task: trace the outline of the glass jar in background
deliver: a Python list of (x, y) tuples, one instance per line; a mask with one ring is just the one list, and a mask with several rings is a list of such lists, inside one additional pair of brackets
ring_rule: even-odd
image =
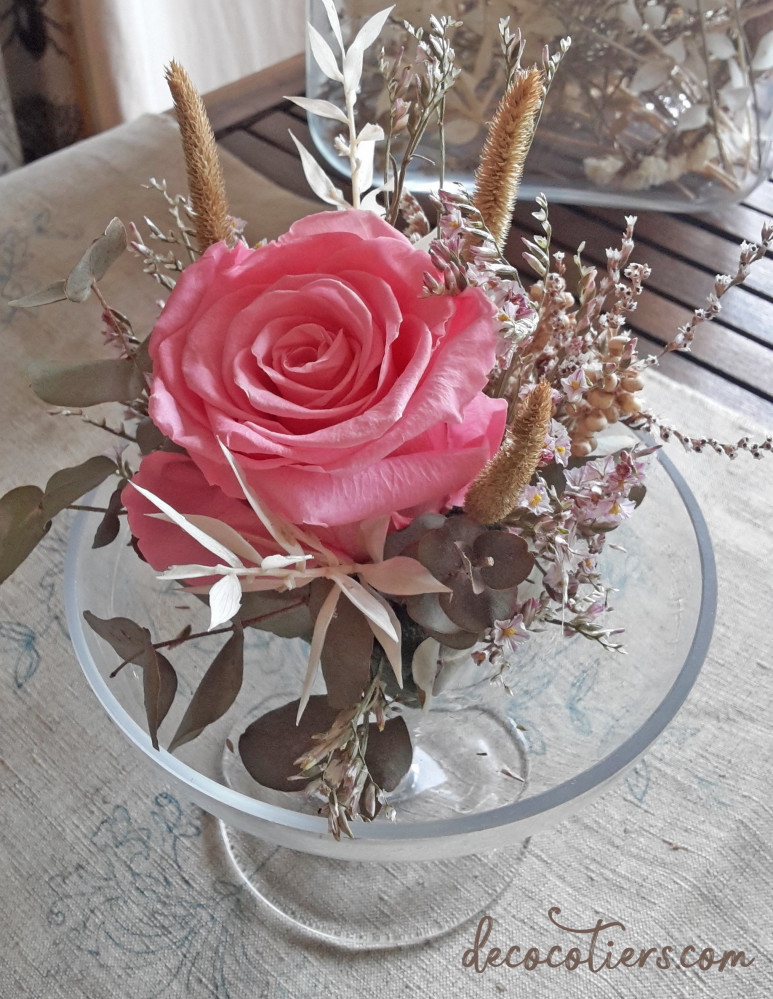
[[(509, 15), (511, 31), (520, 26), (526, 43), (522, 64), (542, 63), (544, 45), (555, 53), (560, 39), (570, 35), (572, 44), (553, 81), (526, 168), (521, 191), (526, 199), (543, 190), (552, 201), (694, 212), (740, 200), (771, 172), (771, 113), (773, 109), (773, 5), (764, 0), (519, 0), (398, 0), (382, 39), (387, 57), (416, 45), (402, 27), (402, 19), (426, 28), (430, 14), (453, 16), (464, 24), (452, 36), (461, 74), (446, 100), (446, 177), (471, 185), (486, 130), (504, 83), (504, 63), (499, 40), (499, 19)], [(385, 119), (387, 104), (378, 63), (381, 41), (367, 50), (358, 107), (361, 121)], [(369, 16), (386, 6), (386, 0), (336, 0), (346, 44)], [(310, 115), (311, 134), (318, 149), (337, 170), (345, 169), (332, 144), (340, 125)], [(307, 56), (307, 96), (339, 100), (341, 86), (326, 79)], [(409, 185), (417, 191), (438, 185), (435, 164), (417, 157), (409, 172)], [(309, 20), (337, 51), (322, 3), (308, 0)], [(425, 157), (437, 161), (437, 135), (429, 131), (418, 151)]]

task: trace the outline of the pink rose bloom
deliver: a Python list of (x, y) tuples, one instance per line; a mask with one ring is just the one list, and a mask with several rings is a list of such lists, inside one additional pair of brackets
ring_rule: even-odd
[(473, 478), (500, 445), (505, 426), (506, 402), (482, 394), (499, 344), (493, 306), (481, 291), (470, 287), (457, 296), (424, 296), (423, 272), (436, 272), (428, 255), (371, 212), (323, 212), (299, 221), (278, 241), (255, 249), (214, 245), (182, 274), (152, 334), (150, 352), (155, 366), (149, 412), (158, 427), (189, 454), (208, 482), (238, 500), (242, 492), (218, 444), (218, 438), (231, 450), (253, 489), (272, 510), (294, 524), (338, 526), (390, 513), (396, 527), (420, 511), (439, 511), (460, 500)]

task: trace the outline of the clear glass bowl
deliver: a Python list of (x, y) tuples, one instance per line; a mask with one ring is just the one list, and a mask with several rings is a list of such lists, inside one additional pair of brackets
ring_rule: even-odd
[[(437, 935), (481, 910), (514, 876), (524, 841), (544, 827), (561, 821), (618, 779), (648, 748), (679, 710), (698, 674), (710, 641), (715, 610), (716, 580), (710, 539), (694, 497), (662, 451), (652, 462), (645, 502), (611, 539), (626, 550), (605, 553), (606, 578), (615, 588), (610, 625), (624, 627), (625, 657), (580, 637), (564, 638), (558, 628), (532, 637), (521, 649), (510, 680), (512, 695), (486, 681), (472, 664), (461, 670), (428, 712), (405, 712), (414, 737), (414, 765), (392, 797), (398, 820), (355, 824), (353, 840), (334, 841), (314, 806), (302, 793), (272, 792), (253, 782), (230, 747), (254, 717), (298, 696), (306, 663), (306, 645), (253, 630), (248, 637), (244, 687), (231, 710), (217, 723), (174, 755), (153, 749), (145, 729), (141, 671), (129, 665), (110, 681), (107, 676), (118, 664), (114, 651), (84, 624), (85, 609), (101, 617), (126, 616), (150, 628), (155, 642), (174, 637), (194, 613), (194, 631), (207, 629), (207, 608), (175, 585), (158, 580), (121, 537), (108, 549), (92, 550), (95, 515), (80, 513), (74, 523), (66, 561), (66, 609), (71, 638), (79, 661), (99, 701), (134, 746), (156, 766), (158, 778), (221, 820), (227, 849), (246, 882), (276, 910), (321, 936), (356, 946), (387, 946)], [(181, 678), (176, 701), (160, 732), (162, 746), (169, 740), (200, 677), (222, 643), (222, 636), (211, 636), (169, 652)]]
[[(639, 0), (585, 0), (581, 3), (556, 0), (398, 0), (382, 40), (389, 59), (415, 45), (400, 27), (402, 18), (426, 28), (430, 14), (456, 16), (463, 24), (452, 37), (461, 75), (446, 99), (447, 177), (471, 189), (486, 130), (503, 89), (504, 69), (498, 34), (498, 19), (509, 15), (511, 30), (521, 27), (526, 44), (523, 65), (541, 64), (544, 44), (554, 53), (561, 38), (571, 36), (572, 45), (552, 83), (520, 189), (524, 201), (543, 191), (551, 202), (701, 212), (740, 200), (769, 175), (773, 162), (771, 142), (773, 94), (773, 10), (760, 0), (723, 0), (712, 4), (691, 0), (678, 4)], [(387, 109), (378, 62), (380, 42), (367, 50), (358, 107), (364, 121), (380, 121)], [(438, 142), (430, 128), (408, 173), (409, 186), (416, 191), (437, 187)], [(383, 0), (335, 0), (347, 45), (366, 18), (386, 6)], [(315, 145), (333, 168), (344, 172), (344, 163), (332, 146), (341, 124), (311, 115), (310, 126)], [(330, 83), (307, 54), (307, 96), (340, 101), (340, 85)], [(322, 4), (307, 0), (308, 19), (338, 51)]]

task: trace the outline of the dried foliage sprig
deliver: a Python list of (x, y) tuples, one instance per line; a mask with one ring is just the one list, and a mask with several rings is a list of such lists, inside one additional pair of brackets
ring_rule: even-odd
[(502, 522), (516, 506), (522, 493), (537, 469), (550, 426), (552, 405), (550, 384), (542, 380), (532, 390), (522, 404), (497, 453), (473, 481), (465, 501), (465, 513), (484, 525)]
[(527, 70), (517, 70), (507, 91), (500, 102), (488, 131), (476, 177), (476, 191), (473, 200), (499, 247), (503, 248), (510, 228), (512, 213), (515, 206), (525, 161), (534, 133), (535, 125), (544, 94), (543, 72), (535, 66)]
[(184, 68), (173, 60), (165, 74), (174, 102), (180, 128), (192, 205), (195, 213), (195, 229), (198, 246), (201, 251), (221, 240), (229, 244), (233, 241), (234, 231), (230, 221), (224, 180), (214, 136), (203, 101)]

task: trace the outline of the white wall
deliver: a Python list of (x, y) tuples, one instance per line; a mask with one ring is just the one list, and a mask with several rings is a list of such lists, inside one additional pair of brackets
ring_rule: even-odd
[(72, 18), (80, 52), (91, 132), (97, 132), (149, 111), (164, 111), (171, 103), (164, 77), (164, 67), (174, 58), (187, 69), (202, 94), (299, 52), (304, 46), (305, 0), (72, 0)]

